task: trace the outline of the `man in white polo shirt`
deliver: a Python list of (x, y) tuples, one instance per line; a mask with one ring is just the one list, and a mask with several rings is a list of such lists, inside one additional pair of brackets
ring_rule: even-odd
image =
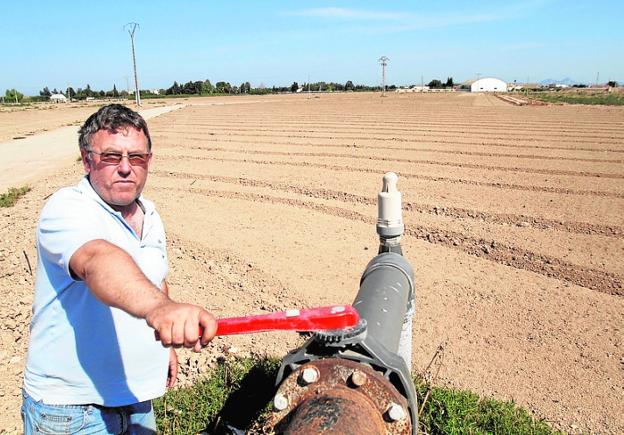
[[(22, 412), (25, 433), (112, 433), (155, 434), (157, 429), (150, 400), (164, 394), (167, 385), (172, 386), (177, 372), (177, 359), (172, 346), (184, 346), (198, 351), (212, 339), (216, 331), (215, 317), (201, 307), (173, 302), (169, 297), (165, 279), (168, 271), (164, 227), (153, 204), (141, 195), (147, 176), (152, 154), (149, 131), (143, 117), (122, 105), (107, 105), (89, 117), (80, 130), (80, 150), (86, 175), (76, 186), (61, 189), (52, 196), (42, 211), (37, 232), (38, 263), (28, 359), (25, 370)], [(204, 328), (203, 336), (198, 337), (198, 327)], [(156, 342), (155, 330), (161, 338)]]

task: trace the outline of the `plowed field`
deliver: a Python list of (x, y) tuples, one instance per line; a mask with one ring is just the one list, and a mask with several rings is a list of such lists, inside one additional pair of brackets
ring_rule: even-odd
[[(513, 400), (565, 431), (621, 433), (624, 427), (624, 108), (579, 106), (511, 106), (491, 96), (470, 94), (427, 95), (326, 94), (187, 100), (187, 106), (149, 121), (156, 154), (145, 196), (155, 201), (168, 229), (172, 297), (201, 304), (223, 316), (285, 308), (351, 302), (356, 295), (361, 272), (376, 252), (376, 198), (384, 171), (397, 172), (404, 203), (404, 253), (416, 269), (417, 309), (414, 325), (413, 371), (421, 372), (440, 346), (443, 350), (437, 384), (471, 389), (485, 396)], [(2, 384), (1, 409), (8, 429), (19, 423), (18, 401), (21, 357), (25, 354), (27, 327), (33, 282), (24, 261), (25, 255), (35, 264), (34, 229), (43, 200), (59, 186), (76, 183), (82, 171), (77, 164), (52, 178), (44, 179), (16, 207), (0, 212), (0, 289), (2, 293), (2, 361), (10, 374)], [(288, 334), (264, 334), (216, 340), (212, 349), (198, 357), (183, 353), (181, 381), (191, 381), (222, 353), (284, 354), (300, 340)]]

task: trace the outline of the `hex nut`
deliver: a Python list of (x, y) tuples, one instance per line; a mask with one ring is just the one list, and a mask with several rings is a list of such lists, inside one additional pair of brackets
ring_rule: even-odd
[(312, 366), (307, 366), (309, 367), (304, 368), (301, 373), (301, 378), (303, 382), (307, 385), (308, 384), (314, 383), (318, 381), (320, 377), (320, 373), (318, 369), (316, 367)]
[(388, 418), (392, 421), (398, 421), (403, 420), (406, 416), (405, 410), (404, 410), (402, 406), (396, 403), (392, 402), (388, 407), (387, 412)]
[(366, 383), (368, 379), (366, 374), (358, 370), (354, 370), (352, 374), (351, 375), (351, 381), (356, 387), (360, 387), (366, 384)]
[(285, 410), (288, 407), (289, 403), (288, 399), (284, 394), (280, 393), (279, 393), (275, 395), (273, 400), (273, 404), (276, 410), (281, 411)]

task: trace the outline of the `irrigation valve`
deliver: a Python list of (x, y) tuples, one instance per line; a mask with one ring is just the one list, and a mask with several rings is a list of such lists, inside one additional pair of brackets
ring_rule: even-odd
[(397, 174), (388, 171), (383, 177), (383, 186), (378, 195), (378, 217), (376, 227), (379, 238), (379, 252), (367, 265), (360, 280), (360, 287), (352, 304), (345, 306), (358, 311), (359, 323), (344, 325), (333, 330), (316, 331), (301, 347), (290, 352), (283, 358), (276, 380), (277, 391), (273, 400), (273, 410), (266, 422), (267, 427), (278, 433), (293, 435), (315, 435), (319, 433), (356, 433), (360, 435), (418, 435), (418, 403), (411, 372), (412, 317), (415, 307), (415, 292), (413, 268), (402, 254), (400, 240), (404, 230), (401, 208), (401, 194), (397, 189)]
[(397, 189), (397, 184), (398, 176), (393, 172), (387, 172), (383, 177), (383, 185), (382, 190), (378, 195), (378, 209), (377, 232), (381, 238), (386, 239), (399, 237), (403, 234), (404, 226), (402, 219), (401, 202), (401, 194)]

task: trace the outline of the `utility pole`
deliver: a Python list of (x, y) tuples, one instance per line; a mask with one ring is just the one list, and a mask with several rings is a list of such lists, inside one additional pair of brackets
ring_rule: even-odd
[(601, 73), (597, 72), (596, 82), (596, 86), (598, 86), (599, 82), (599, 74)]
[(382, 97), (386, 96), (385, 95), (386, 88), (385, 81), (385, 71), (389, 58), (385, 56), (381, 56), (378, 61), (382, 67)]
[(134, 40), (134, 35), (137, 27), (139, 27), (139, 23), (132, 22), (125, 25), (124, 29), (128, 31), (131, 39), (132, 53), (133, 65), (134, 69), (135, 89), (135, 100), (137, 107), (141, 106), (140, 95), (138, 80), (136, 62)]

